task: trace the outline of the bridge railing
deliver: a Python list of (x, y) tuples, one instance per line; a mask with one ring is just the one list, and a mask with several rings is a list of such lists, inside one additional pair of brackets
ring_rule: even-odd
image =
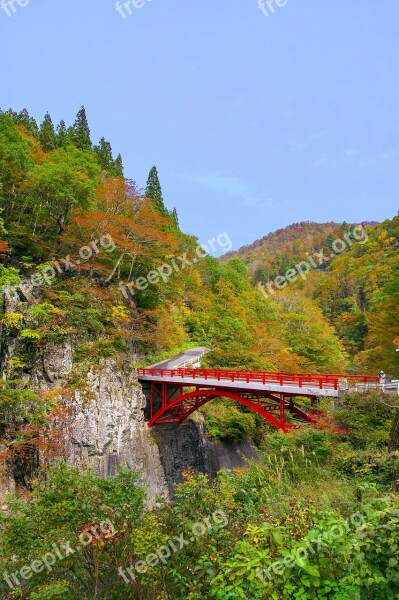
[(209, 352), (209, 350), (207, 349), (197, 356), (193, 358), (192, 358), (186, 362), (185, 362), (178, 367), (176, 367), (180, 369), (185, 368), (192, 366), (196, 363), (199, 363), (201, 358)]
[(381, 383), (370, 382), (366, 383), (361, 382), (357, 382), (354, 387), (354, 391), (362, 392), (370, 390), (381, 390), (386, 392), (395, 394), (399, 395), (399, 380), (393, 380), (393, 381)]
[(173, 369), (151, 368), (142, 368), (138, 370), (138, 378), (147, 376), (163, 378), (178, 378), (182, 379), (222, 381), (254, 383), (259, 384), (273, 384), (281, 386), (296, 386), (300, 388), (305, 387), (316, 387), (320, 389), (332, 389), (336, 390), (340, 388), (340, 380), (346, 380), (348, 384), (359, 383), (365, 384), (378, 382), (379, 378), (375, 376), (340, 375), (320, 374), (298, 374), (278, 372), (262, 372), (231, 370), (213, 369), (193, 369), (181, 368)]
[[(301, 373), (297, 376), (305, 377), (309, 377), (313, 378), (316, 377), (321, 377), (327, 379), (339, 380), (344, 379), (348, 381), (348, 383), (379, 383), (379, 376), (367, 375), (340, 374), (323, 374), (305, 373)], [(285, 372), (276, 372), (275, 375), (290, 376), (294, 374)]]

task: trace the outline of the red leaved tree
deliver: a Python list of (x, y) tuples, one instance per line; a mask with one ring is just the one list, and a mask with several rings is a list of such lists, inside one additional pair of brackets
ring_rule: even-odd
[(96, 243), (96, 248), (90, 260), (81, 264), (80, 268), (91, 269), (103, 274), (107, 283), (115, 277), (130, 282), (143, 261), (150, 266), (162, 261), (163, 257), (177, 249), (179, 241), (169, 233), (163, 230), (166, 225), (170, 224), (170, 220), (157, 214), (153, 203), (138, 192), (136, 185), (133, 181), (112, 177), (104, 180), (98, 191), (97, 200), (97, 210), (93, 211), (80, 210), (75, 213), (72, 224), (66, 230), (64, 240), (68, 242), (72, 250), (71, 258), (78, 260), (79, 249), (90, 244)]

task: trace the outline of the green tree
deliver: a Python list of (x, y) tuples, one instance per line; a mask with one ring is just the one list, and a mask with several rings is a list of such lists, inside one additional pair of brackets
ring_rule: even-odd
[(4, 209), (4, 216), (6, 223), (9, 216), (14, 213), (17, 209), (18, 200), (16, 196), (22, 185), (26, 171), (33, 166), (29, 142), (19, 134), (17, 126), (10, 115), (4, 113), (0, 115), (0, 184), (2, 184), (1, 195), (1, 205)]
[(333, 233), (330, 233), (326, 238), (324, 248), (326, 252), (327, 253), (332, 251), (333, 250), (332, 245), (334, 242), (336, 238)]
[(171, 215), (172, 218), (175, 226), (178, 230), (179, 228), (179, 220), (177, 210), (176, 208), (173, 208)]
[(162, 189), (160, 183), (158, 175), (157, 169), (154, 165), (150, 171), (147, 182), (145, 195), (153, 201), (158, 212), (163, 216), (168, 216), (169, 214), (165, 206), (162, 193)]
[(356, 448), (365, 449), (387, 447), (390, 441), (390, 433), (396, 411), (393, 407), (394, 403), (394, 399), (387, 394), (382, 394), (378, 391), (372, 390), (361, 393), (354, 393), (346, 394), (333, 416), (335, 422), (343, 429), (348, 431), (345, 435), (346, 439)]
[(61, 120), (57, 127), (57, 132), (56, 137), (57, 147), (63, 147), (66, 145), (68, 137), (67, 134), (67, 130), (66, 125), (64, 120)]
[(78, 112), (76, 118), (73, 128), (74, 142), (77, 147), (82, 150), (91, 148), (92, 144), (90, 136), (90, 131), (87, 118), (86, 113), (84, 106), (82, 106)]
[[(72, 208), (77, 207), (87, 210), (94, 201), (98, 184), (99, 168), (92, 154), (72, 147), (68, 149), (60, 148), (53, 152), (50, 159), (35, 166), (32, 172), (30, 184), (32, 189), (31, 200), (34, 206), (36, 223), (35, 227), (37, 234), (62, 233), (67, 222)], [(57, 228), (55, 233), (51, 223), (55, 222)]]
[[(46, 480), (38, 483), (30, 501), (10, 499), (10, 515), (0, 515), (0, 525), (2, 532), (2, 541), (0, 551), (3, 569), (13, 574), (25, 566), (41, 560), (48, 553), (53, 553), (52, 567), (36, 570), (28, 582), (19, 577), (20, 584), (32, 598), (59, 598), (48, 593), (47, 586), (53, 586), (55, 582), (65, 582), (64, 594), (59, 597), (68, 600), (82, 600), (88, 598), (120, 598), (127, 597), (121, 588), (109, 597), (109, 590), (126, 586), (117, 574), (119, 565), (124, 563), (130, 531), (143, 511), (144, 492), (138, 482), (138, 476), (130, 471), (122, 470), (107, 480), (95, 476), (89, 471), (78, 472), (76, 468), (58, 462), (50, 471)], [(3, 577), (0, 583), (0, 592), (10, 592)], [(72, 551), (66, 550), (69, 543)]]
[(45, 152), (50, 152), (56, 148), (57, 142), (53, 123), (50, 114), (46, 112), (44, 119), (40, 127), (39, 138), (42, 147)]
[(342, 343), (335, 334), (334, 329), (330, 326), (319, 308), (301, 292), (295, 291), (289, 293), (275, 294), (274, 301), (281, 308), (280, 318), (284, 328), (284, 333), (291, 349), (299, 358), (299, 364), (304, 371), (328, 372), (342, 371), (345, 369), (346, 357)]
[(123, 177), (124, 175), (123, 164), (121, 154), (118, 154), (118, 155), (115, 160), (113, 165), (112, 174), (117, 177)]
[(94, 146), (94, 151), (96, 152), (101, 168), (107, 171), (110, 171), (114, 165), (114, 163), (111, 144), (102, 137), (99, 142), (98, 146)]
[(23, 109), (18, 115), (18, 123), (23, 125), (27, 134), (32, 136), (37, 137), (39, 131), (35, 118), (31, 117), (26, 109)]

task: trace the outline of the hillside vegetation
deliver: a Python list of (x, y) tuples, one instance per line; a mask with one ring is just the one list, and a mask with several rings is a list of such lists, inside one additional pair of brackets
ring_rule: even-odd
[[(399, 355), (395, 354), (393, 342), (398, 336), (399, 304), (398, 288), (399, 264), (399, 216), (379, 224), (373, 223), (362, 223), (366, 235), (357, 241), (351, 235), (358, 225), (345, 223), (340, 225), (332, 223), (320, 224), (306, 222), (293, 225), (268, 235), (264, 238), (229, 255), (239, 258), (245, 262), (254, 284), (265, 283), (274, 280), (303, 261), (309, 262), (310, 270), (290, 283), (289, 287), (274, 293), (290, 297), (295, 290), (301, 290), (312, 303), (320, 308), (342, 341), (349, 358), (348, 371), (375, 373), (382, 369), (396, 378), (399, 377)], [(324, 253), (321, 264), (317, 254)], [(334, 243), (341, 252), (334, 252)], [(350, 243), (346, 242), (345, 235), (349, 236)], [(310, 261), (311, 257), (315, 262), (315, 267)]]
[(30, 299), (23, 314), (7, 315), (4, 325), (13, 335), (21, 337), (37, 351), (50, 340), (71, 335), (78, 319), (81, 326), (81, 342), (87, 344), (92, 358), (101, 354), (101, 337), (111, 338), (113, 352), (129, 347), (142, 355), (158, 355), (188, 344), (205, 344), (215, 349), (208, 359), (210, 364), (228, 367), (327, 371), (344, 369), (345, 362), (343, 347), (317, 306), (298, 291), (288, 300), (267, 300), (253, 288), (242, 261), (234, 259), (222, 264), (205, 252), (229, 250), (229, 238), (222, 231), (212, 245), (203, 239), (204, 249), (198, 247), (198, 241), (180, 232), (176, 212), (165, 207), (156, 169), (151, 170), (146, 191), (142, 193), (133, 181), (122, 178), (122, 158), (113, 159), (110, 144), (102, 139), (97, 147), (92, 145), (85, 112), (82, 108), (73, 127), (58, 126), (56, 134), (48, 114), (39, 129), (26, 112), (19, 114), (8, 112), (0, 115), (0, 188), (2, 265), (0, 273), (2, 286), (9, 284)]
[[(378, 372), (381, 368), (399, 377), (398, 355), (392, 342), (397, 335), (399, 216), (378, 225), (365, 225), (365, 234), (333, 258), (267, 295), (257, 286), (284, 274), (321, 248), (334, 250), (334, 241), (352, 232), (355, 225), (302, 223), (268, 236), (261, 243), (220, 261), (210, 255), (232, 249), (226, 232), (210, 240), (199, 240), (180, 231), (177, 212), (165, 203), (156, 167), (151, 168), (145, 191), (123, 176), (122, 157), (114, 157), (109, 141), (93, 144), (83, 107), (70, 128), (61, 121), (56, 130), (48, 113), (39, 127), (27, 112), (0, 112), (0, 283), (2, 291), (1, 323), (0, 458), (25, 463), (40, 454), (41, 470), (34, 464), (29, 484), (0, 511), (1, 598), (32, 600), (199, 600), (215, 598), (221, 600), (396, 600), (399, 596), (398, 408), (396, 398), (373, 392), (349, 394), (333, 414), (326, 404), (313, 426), (303, 425), (287, 436), (271, 430), (262, 419), (226, 402), (210, 403), (203, 412), (209, 437), (235, 440), (252, 436), (261, 458), (244, 469), (222, 470), (213, 481), (188, 469), (172, 504), (159, 502), (155, 511), (148, 510), (139, 475), (125, 468), (107, 480), (63, 462), (54, 430), (54, 419), (69, 419), (60, 399), (87, 392), (87, 373), (110, 359), (136, 383), (134, 367), (197, 345), (211, 347), (205, 361), (209, 366), (292, 371), (341, 372), (346, 369)], [(64, 389), (44, 394), (33, 385), (35, 366), (47, 350), (68, 344), (73, 348), (73, 369)]]
[[(0, 583), (1, 598), (19, 597), (34, 600), (130, 599), (135, 600), (199, 600), (205, 598), (227, 600), (316, 600), (394, 600), (398, 598), (399, 580), (399, 499), (392, 482), (399, 476), (399, 453), (389, 453), (388, 443), (394, 410), (384, 406), (387, 398), (358, 394), (346, 400), (336, 417), (336, 427), (327, 429), (323, 424), (288, 435), (265, 433), (260, 444), (261, 460), (245, 469), (222, 470), (212, 482), (205, 474), (185, 473), (185, 482), (177, 487), (177, 501), (150, 512), (144, 507), (144, 492), (134, 472), (122, 471), (107, 481), (60, 463), (55, 463), (44, 480), (37, 482), (29, 501), (13, 498), (8, 505), (11, 512), (0, 515), (0, 551), (5, 577)], [(353, 427), (353, 433), (341, 427)], [(28, 581), (19, 574), (29, 575)]]

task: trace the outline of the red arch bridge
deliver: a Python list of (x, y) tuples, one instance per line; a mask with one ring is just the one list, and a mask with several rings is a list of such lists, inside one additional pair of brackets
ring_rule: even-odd
[[(211, 400), (222, 397), (233, 400), (260, 415), (276, 428), (286, 432), (292, 427), (287, 421), (287, 414), (309, 423), (313, 421), (318, 400), (323, 397), (338, 398), (343, 396), (348, 389), (355, 389), (359, 387), (378, 386), (379, 378), (375, 376), (363, 376), (331, 374), (295, 374), (280, 372), (258, 372), (212, 369), (181, 368), (169, 369), (151, 367), (138, 369), (138, 378), (149, 401), (148, 427), (166, 423), (181, 423), (192, 413)], [(301, 398), (310, 399), (310, 410), (306, 411), (297, 404)]]

